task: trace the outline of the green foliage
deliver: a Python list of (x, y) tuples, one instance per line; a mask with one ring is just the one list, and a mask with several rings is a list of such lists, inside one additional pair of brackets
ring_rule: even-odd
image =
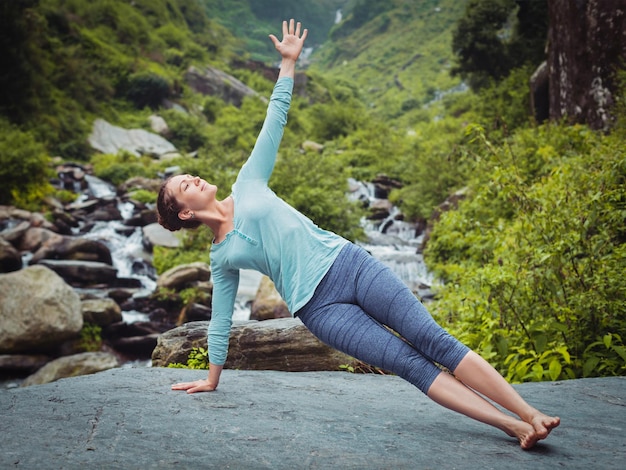
[(343, 170), (341, 159), (334, 155), (320, 154), (312, 151), (306, 152), (295, 150), (289, 150), (281, 153), (281, 157), (277, 163), (270, 184), (277, 194), (282, 197), (291, 205), (305, 214), (321, 227), (339, 234), (346, 238), (354, 240), (362, 238), (363, 234), (359, 221), (364, 214), (359, 205), (349, 202), (345, 195), (347, 191), (347, 175)]
[(0, 119), (0, 126), (2, 130), (0, 134), (0, 204), (15, 204), (21, 207), (32, 207), (37, 205), (44, 197), (52, 192), (52, 188), (48, 182), (48, 165), (50, 161), (44, 146), (36, 141), (32, 133), (22, 131), (11, 125), (4, 119)]
[(157, 108), (169, 95), (169, 84), (165, 78), (157, 74), (147, 71), (143, 71), (131, 75), (128, 79), (128, 84), (125, 93), (126, 98), (132, 102), (136, 107), (140, 109), (144, 107)]
[(489, 85), (492, 80), (499, 81), (508, 75), (512, 69), (529, 64), (535, 67), (543, 60), (545, 44), (547, 37), (548, 18), (546, 1), (480, 0), (470, 0), (467, 4), (465, 13), (459, 20), (453, 35), (452, 47), (457, 57), (457, 65), (452, 69), (452, 73), (463, 77), (475, 91)]
[(176, 363), (172, 363), (168, 364), (168, 368), (184, 368), (191, 369), (208, 370), (209, 366), (208, 351), (204, 348), (201, 347), (197, 348), (192, 348), (188, 356), (186, 364)]
[(85, 142), (95, 114), (106, 118), (124, 102), (111, 107), (113, 99), (122, 98), (139, 107), (155, 107), (173, 91), (178, 91), (176, 86), (180, 73), (179, 68), (228, 54), (229, 33), (210, 21), (195, 0), (137, 0), (130, 3), (124, 0), (105, 0), (94, 2), (83, 0), (43, 0), (39, 1), (2, 2), (1, 28), (3, 32), (0, 45), (8, 52), (2, 56), (2, 69), (6, 71), (0, 78), (0, 113), (26, 129), (32, 129), (37, 140), (44, 143), (49, 153), (84, 161), (91, 151)]
[(148, 204), (156, 204), (157, 199), (157, 195), (155, 192), (143, 189), (139, 189), (133, 191), (129, 193), (130, 198), (141, 203)]
[(153, 264), (157, 273), (160, 274), (170, 269), (179, 265), (195, 262), (203, 262), (210, 263), (209, 251), (211, 245), (212, 235), (210, 231), (207, 227), (203, 226), (194, 231), (187, 230), (180, 232), (180, 236), (181, 242), (179, 248), (170, 248), (158, 246), (154, 248), (153, 259)]
[(296, 2), (289, 0), (203, 0), (208, 16), (217, 20), (237, 38), (234, 48), (237, 55), (264, 62), (275, 62), (277, 57), (272, 43), (266, 39), (269, 33), (280, 35), (282, 19), (294, 18), (301, 21), (305, 27), (309, 29), (307, 44), (312, 45), (318, 45), (324, 42), (335, 19), (335, 12), (348, 2), (345, 0), (303, 0)]
[(108, 181), (117, 186), (124, 182), (132, 177), (140, 176), (150, 178), (155, 176), (157, 166), (152, 164), (152, 158), (145, 156), (139, 157), (127, 152), (122, 151), (117, 154), (99, 154), (92, 157), (91, 162), (93, 165), (95, 175), (104, 180)]
[(444, 213), (433, 231), (426, 253), (431, 267), (446, 282), (432, 311), (455, 334), (493, 363), (512, 382), (626, 374), (623, 313), (626, 302), (626, 280), (622, 274), (626, 267), (626, 154), (618, 138), (598, 136), (585, 127), (549, 126), (520, 131), (500, 147), (488, 141), (481, 129), (474, 129), (476, 139), (482, 146), (475, 154), (470, 196), (457, 210)]
[(86, 322), (80, 332), (80, 336), (76, 346), (80, 351), (89, 352), (96, 352), (101, 350), (103, 342), (101, 334), (103, 329), (98, 325)]
[(361, 93), (361, 99), (369, 111), (382, 120), (398, 120), (399, 125), (410, 126), (423, 118), (422, 109), (437, 92), (442, 93), (455, 88), (461, 80), (451, 77), (449, 71), (454, 55), (450, 46), (452, 31), (464, 11), (466, 1), (451, 0), (429, 1), (395, 0), (386, 2), (374, 1), (350, 2), (350, 6), (344, 9), (343, 21), (333, 27), (329, 40), (316, 49), (312, 57), (311, 70), (350, 84)]

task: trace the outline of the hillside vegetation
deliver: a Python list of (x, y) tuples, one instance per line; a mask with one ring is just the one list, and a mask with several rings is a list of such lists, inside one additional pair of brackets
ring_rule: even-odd
[[(499, 0), (302, 1), (313, 23), (329, 33), (312, 36), (313, 53), (304, 92), (295, 98), (271, 185), (282, 197), (325, 227), (354, 240), (362, 235), (359, 225), (362, 209), (344, 198), (347, 178), (371, 179), (382, 172), (404, 185), (390, 195), (407, 217), (434, 226), (426, 250), (427, 262), (441, 281), (431, 310), (451, 331), (490, 360), (511, 381), (546, 380), (626, 374), (626, 300), (626, 170), (624, 109), (619, 110), (612, 133), (600, 134), (582, 126), (553, 123), (537, 124), (529, 113), (529, 80), (543, 54), (541, 37), (547, 24), (542, 3)], [(189, 66), (210, 64), (229, 72), (267, 98), (273, 83), (242, 65), (249, 58), (273, 61), (266, 34), (279, 31), (281, 18), (271, 5), (290, 8), (291, 3), (205, 0), (100, 0), (25, 0), (1, 3), (2, 74), (0, 80), (0, 203), (47, 210), (44, 197), (57, 194), (48, 184), (51, 157), (92, 163), (97, 175), (118, 184), (135, 175), (155, 177), (167, 164), (216, 182), (224, 197), (252, 146), (265, 114), (265, 102), (247, 97), (239, 109), (211, 96), (198, 96), (186, 86), (183, 76)], [(94, 154), (85, 141), (96, 116), (120, 126), (149, 128), (148, 116), (154, 112), (167, 119), (171, 140), (184, 155), (171, 162), (158, 162), (147, 156)], [(202, 231), (185, 234), (184, 249), (156, 251), (154, 262), (159, 270), (205, 255), (210, 236)], [(439, 215), (438, 206), (455, 190), (463, 197), (458, 207)], [(301, 147), (307, 139), (324, 145), (320, 153)], [(475, 48), (492, 51), (478, 62)], [(342, 8), (342, 21), (333, 26), (336, 8)], [(176, 109), (162, 107), (164, 98), (181, 106)], [(498, 69), (493, 69), (493, 54), (499, 54)]]

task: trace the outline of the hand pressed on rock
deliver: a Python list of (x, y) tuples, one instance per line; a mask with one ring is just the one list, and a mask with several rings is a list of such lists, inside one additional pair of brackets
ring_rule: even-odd
[(206, 379), (202, 379), (191, 382), (185, 382), (179, 383), (172, 385), (171, 390), (186, 390), (188, 394), (199, 392), (207, 392), (216, 391), (217, 385), (210, 382)]

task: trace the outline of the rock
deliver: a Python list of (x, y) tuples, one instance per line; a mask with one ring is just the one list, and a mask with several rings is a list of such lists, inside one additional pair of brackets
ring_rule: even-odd
[(41, 261), (37, 264), (45, 266), (59, 274), (64, 279), (68, 282), (76, 285), (113, 284), (117, 278), (117, 269), (108, 264), (99, 262), (58, 260), (50, 260), (46, 259)]
[(192, 303), (185, 311), (185, 319), (187, 322), (194, 321), (210, 321), (212, 313), (212, 308), (208, 306), (198, 303)]
[(402, 183), (387, 176), (383, 174), (379, 174), (372, 181), (375, 188), (375, 192), (374, 196), (379, 199), (387, 199), (389, 194), (392, 189), (398, 189), (403, 187)]
[(192, 65), (185, 74), (185, 79), (190, 87), (196, 92), (205, 95), (218, 96), (228, 103), (240, 107), (244, 98), (248, 96), (257, 96), (256, 92), (234, 77), (216, 68), (209, 66), (200, 69)]
[(86, 322), (103, 327), (115, 323), (122, 321), (122, 316), (121, 309), (117, 303), (112, 299), (90, 299), (82, 301), (81, 309), (84, 322)]
[[(254, 321), (234, 322), (230, 333), (229, 350), (225, 368), (247, 370), (317, 371), (326, 370), (339, 370), (340, 366), (355, 363), (354, 359), (322, 343), (296, 318), (282, 318), (258, 322)], [(207, 329), (210, 322), (191, 322), (182, 325), (159, 336), (157, 345), (152, 354), (152, 363), (154, 367), (165, 367), (171, 363), (185, 363), (192, 348), (207, 348)]]
[(16, 271), (22, 268), (23, 262), (20, 253), (14, 248), (12, 244), (0, 237), (0, 272), (5, 273)]
[(141, 336), (134, 336), (117, 338), (107, 342), (113, 349), (127, 356), (139, 359), (149, 359), (157, 344), (159, 334), (152, 334)]
[(0, 274), (0, 332), (0, 353), (16, 353), (28, 351), (41, 351), (52, 348), (66, 340), (75, 338), (83, 327), (79, 295), (53, 271), (43, 266), (32, 266), (10, 274)]
[(31, 355), (25, 354), (12, 354), (10, 355), (0, 355), (0, 373), (5, 372), (31, 373), (42, 367), (52, 359), (48, 355), (36, 354)]
[(148, 251), (152, 251), (154, 246), (159, 246), (171, 248), (177, 248), (180, 244), (180, 240), (174, 233), (164, 228), (156, 222), (145, 226), (142, 228), (143, 238), (143, 245)]
[(369, 210), (369, 214), (367, 218), (371, 220), (383, 220), (387, 218), (390, 214), (393, 206), (389, 200), (385, 199), (380, 199), (375, 201), (370, 205)]
[(307, 140), (303, 142), (301, 146), (304, 151), (310, 151), (318, 153), (322, 153), (324, 149), (324, 145), (313, 141)]
[(141, 227), (157, 223), (157, 215), (155, 210), (146, 208), (141, 210), (130, 218), (124, 220), (124, 223), (129, 226), (136, 227)]
[(260, 284), (256, 296), (251, 306), (250, 320), (260, 320), (258, 321), (280, 318), (289, 318), (292, 316), (285, 302), (277, 291), (273, 282), (266, 276), (262, 276)]
[(10, 228), (6, 228), (0, 232), (0, 238), (1, 238), (11, 243), (15, 242), (21, 238), (24, 234), (31, 226), (30, 222), (26, 221), (17, 221), (15, 225)]
[(21, 238), (19, 248), (22, 251), (35, 252), (39, 249), (46, 243), (52, 245), (56, 243), (60, 243), (63, 239), (63, 236), (49, 229), (40, 227), (31, 227), (25, 232)]
[(178, 290), (180, 290), (199, 281), (209, 281), (211, 273), (210, 267), (207, 263), (201, 262), (197, 262), (188, 264), (176, 266), (162, 274), (157, 280), (157, 288), (168, 288)]
[(169, 134), (170, 130), (164, 118), (160, 116), (156, 115), (152, 115), (148, 117), (152, 131), (162, 136), (166, 136)]
[(62, 260), (88, 261), (112, 265), (112, 256), (109, 248), (101, 241), (77, 237), (62, 236), (52, 238), (44, 242), (40, 248), (33, 254), (30, 264), (36, 264), (45, 259)]
[(158, 193), (162, 184), (163, 184), (163, 180), (159, 179), (152, 179), (138, 176), (130, 178), (120, 185), (118, 189), (122, 193), (127, 193), (136, 190), (141, 189), (153, 192)]
[(150, 132), (142, 129), (133, 129), (127, 130), (113, 125), (102, 119), (96, 119), (94, 122), (92, 132), (88, 139), (90, 146), (101, 153), (115, 154), (122, 150), (126, 151), (138, 156), (144, 154), (149, 154), (157, 156), (177, 151), (174, 145), (159, 135)]
[(64, 378), (91, 374), (120, 366), (116, 356), (109, 353), (103, 352), (87, 352), (68, 356), (62, 357), (52, 361), (47, 364), (30, 376), (26, 378), (22, 385), (24, 387), (28, 386), (49, 383)]

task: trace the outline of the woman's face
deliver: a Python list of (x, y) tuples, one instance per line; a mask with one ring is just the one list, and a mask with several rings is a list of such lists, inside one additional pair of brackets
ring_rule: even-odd
[(179, 213), (179, 217), (184, 220), (193, 212), (206, 209), (215, 201), (216, 197), (217, 187), (208, 183), (199, 177), (194, 176), (188, 175), (178, 175), (171, 178), (167, 184), (167, 189), (175, 198), (183, 209)]

